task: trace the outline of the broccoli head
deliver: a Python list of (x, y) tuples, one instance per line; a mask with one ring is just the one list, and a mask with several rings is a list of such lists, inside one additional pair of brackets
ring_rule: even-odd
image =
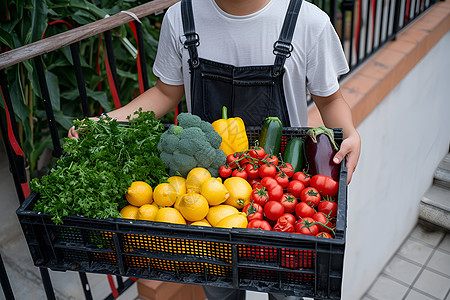
[(201, 123), (203, 122), (200, 117), (196, 115), (192, 115), (191, 113), (180, 113), (177, 118), (178, 125), (184, 128), (196, 127), (200, 128)]

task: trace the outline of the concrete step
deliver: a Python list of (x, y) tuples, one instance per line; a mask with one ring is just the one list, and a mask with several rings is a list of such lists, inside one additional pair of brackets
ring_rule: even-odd
[(435, 172), (433, 183), (423, 197), (419, 205), (419, 219), (422, 224), (431, 227), (443, 229), (450, 232), (450, 152), (442, 160)]
[(450, 189), (450, 153), (444, 157), (444, 158), (439, 165), (435, 172), (434, 179), (434, 184), (445, 187), (449, 189)]

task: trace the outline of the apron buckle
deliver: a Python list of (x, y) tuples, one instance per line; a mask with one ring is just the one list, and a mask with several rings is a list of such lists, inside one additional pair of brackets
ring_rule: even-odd
[(185, 34), (186, 39), (184, 43), (184, 48), (186, 48), (186, 50), (189, 46), (193, 45), (196, 47), (198, 47), (200, 44), (199, 40), (199, 36), (196, 32), (192, 33)]
[(279, 40), (278, 40), (274, 43), (273, 48), (274, 46), (273, 53), (275, 55), (279, 55), (277, 54), (283, 55), (287, 58), (289, 58), (291, 55), (292, 50), (293, 52), (293, 46), (291, 43), (287, 43), (283, 41)]

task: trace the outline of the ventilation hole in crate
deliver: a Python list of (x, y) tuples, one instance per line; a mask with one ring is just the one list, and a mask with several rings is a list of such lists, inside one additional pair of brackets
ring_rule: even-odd
[(51, 231), (50, 229), (49, 232), (50, 232), (50, 236), (56, 243), (67, 244), (73, 244), (82, 245), (84, 244), (82, 234), (80, 229), (70, 228), (71, 227), (54, 226)]
[(83, 263), (84, 262), (88, 262), (89, 258), (87, 252), (85, 251), (69, 249), (55, 249), (56, 251), (57, 256), (59, 260), (69, 264), (79, 265)]
[(280, 264), (283, 267), (292, 269), (307, 268), (313, 268), (315, 260), (315, 251), (309, 250), (302, 250), (294, 249), (282, 248), (280, 258), (281, 259)]
[(111, 232), (103, 231), (99, 231), (89, 230), (88, 232), (87, 230), (88, 239), (87, 237), (88, 243), (93, 245), (97, 248), (99, 249), (103, 249), (114, 250), (115, 249), (113, 241), (113, 233)]
[(257, 281), (268, 282), (278, 282), (278, 272), (274, 270), (253, 269), (245, 268), (239, 268), (239, 277), (240, 279), (244, 279), (251, 280), (255, 282)]
[(277, 248), (272, 247), (268, 247), (248, 245), (238, 245), (238, 253), (239, 259), (243, 261), (262, 262), (266, 262), (273, 263), (278, 261), (277, 254)]
[(132, 234), (124, 234), (123, 236), (124, 252), (132, 252), (136, 250), (142, 250), (150, 252), (160, 252), (176, 254), (192, 255), (201, 258), (214, 258), (231, 263), (232, 255), (231, 245), (227, 244), (207, 241), (182, 239)]
[(98, 263), (106, 264), (111, 265), (117, 267), (117, 259), (115, 253), (101, 252), (103, 253), (97, 252), (92, 252), (91, 254), (91, 258), (93, 262)]
[(128, 267), (133, 268), (142, 268), (146, 269), (147, 268), (150, 261), (150, 258), (145, 257), (129, 256), (125, 256), (124, 259), (125, 262)]
[(291, 284), (295, 284), (312, 285), (314, 282), (315, 277), (313, 274), (309, 274), (289, 273), (291, 272), (284, 273), (284, 271), (281, 275), (281, 281), (284, 283)]

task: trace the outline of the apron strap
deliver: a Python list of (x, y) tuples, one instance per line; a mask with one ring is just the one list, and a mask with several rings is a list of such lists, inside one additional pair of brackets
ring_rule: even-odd
[(195, 30), (195, 25), (193, 15), (192, 4), (192, 0), (181, 0), (181, 11), (183, 26), (184, 34), (186, 38), (184, 43), (184, 47), (188, 50), (190, 58), (190, 66), (196, 68), (199, 64), (197, 48), (199, 45), (199, 37)]
[(283, 69), (286, 58), (290, 57), (291, 53), (293, 50), (293, 46), (291, 43), (293, 35), (296, 25), (298, 15), (302, 4), (302, 0), (291, 0), (289, 4), (280, 35), (278, 40), (274, 44), (274, 48), (273, 52), (276, 56), (274, 66), (274, 76), (277, 76), (281, 74)]

